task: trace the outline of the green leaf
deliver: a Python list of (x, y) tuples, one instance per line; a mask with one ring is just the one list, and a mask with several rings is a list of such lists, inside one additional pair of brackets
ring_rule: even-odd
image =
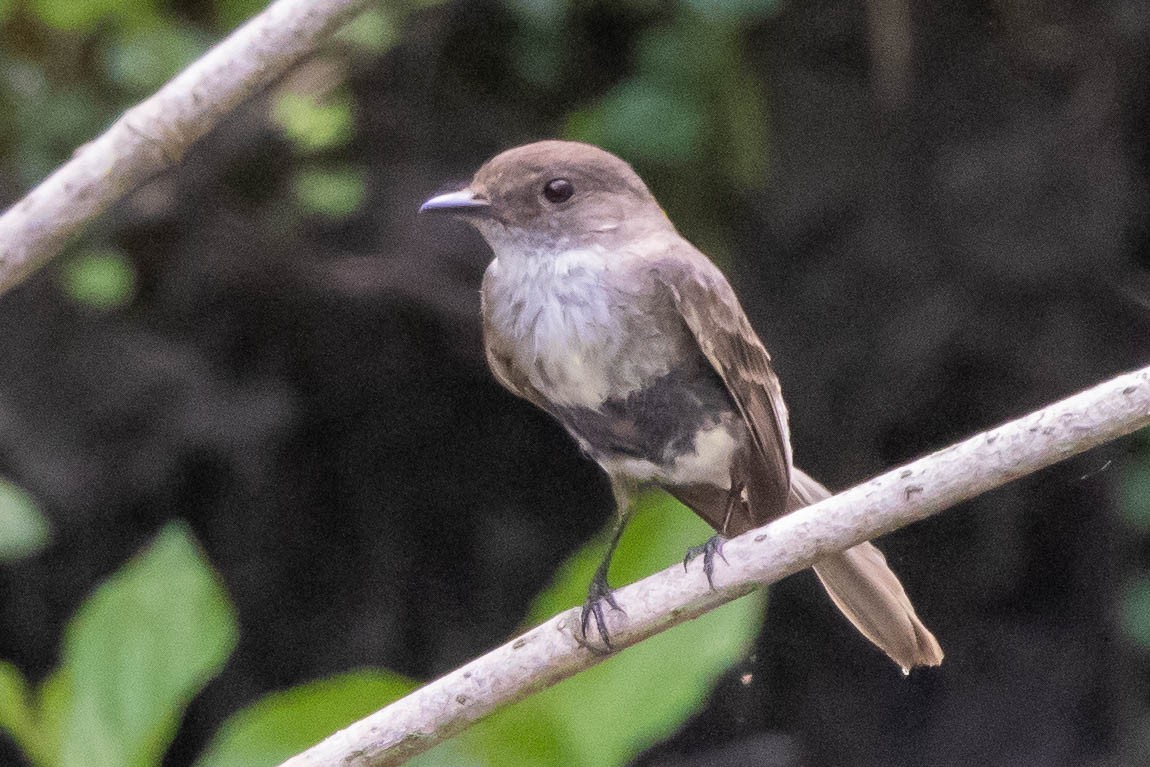
[(106, 310), (127, 304), (134, 297), (136, 286), (136, 275), (134, 267), (126, 256), (116, 249), (89, 250), (66, 261), (60, 274), (65, 291), (75, 300), (101, 310)]
[(745, 189), (756, 188), (765, 183), (767, 172), (769, 115), (754, 73), (740, 62), (726, 76), (721, 93), (723, 143), (720, 148), (724, 172)]
[(27, 684), (21, 672), (13, 665), (0, 660), (0, 731), (7, 732), (16, 744), (29, 755), (35, 750), (35, 737), (34, 716), (30, 703)]
[(501, 765), (513, 765), (520, 767), (576, 766), (580, 763), (571, 760), (565, 721), (555, 720), (556, 712), (553, 706), (534, 697), (517, 704), (472, 727), (462, 735), (410, 760), (406, 767), (493, 767)]
[(87, 2), (74, 0), (26, 0), (29, 8), (41, 21), (50, 26), (66, 30), (84, 30), (93, 27), (110, 13), (112, 4), (110, 0), (88, 0)]
[(134, 26), (141, 26), (155, 23), (159, 17), (155, 0), (27, 0), (28, 7), (46, 24), (61, 30), (80, 31), (90, 31), (103, 22), (114, 19), (121, 25)]
[(49, 706), (63, 708), (58, 745), (58, 767), (155, 767), (159, 762), (189, 701), (218, 672), (232, 651), (238, 635), (235, 618), (226, 593), (183, 524), (169, 524), (150, 546), (97, 588), (77, 612), (66, 629), (60, 673), (64, 683)]
[(611, 90), (595, 107), (573, 114), (565, 132), (569, 138), (595, 144), (637, 161), (645, 160), (671, 166), (687, 162), (701, 151), (707, 124), (702, 103), (692, 96), (643, 79), (637, 79), (622, 83)]
[(272, 111), (272, 117), (286, 137), (295, 144), (298, 149), (305, 152), (314, 152), (344, 145), (351, 138), (354, 121), (351, 99), (345, 94), (328, 98), (323, 104), (308, 95), (290, 91), (279, 94)]
[(671, 91), (705, 96), (723, 86), (723, 79), (731, 68), (731, 59), (738, 50), (736, 37), (728, 29), (692, 19), (681, 18), (673, 23), (654, 28), (644, 34), (637, 43), (636, 60), (637, 78)]
[(115, 115), (91, 90), (78, 87), (74, 84), (50, 81), (39, 66), (11, 58), (0, 59), (0, 78), (7, 93), (11, 98), (4, 123), (12, 149), (12, 158), (22, 177), (29, 183), (38, 181), (68, 157), (78, 143), (89, 140)]
[(336, 33), (334, 38), (361, 52), (379, 55), (387, 51), (401, 39), (399, 25), (386, 8), (381, 6), (365, 10)]
[(1132, 640), (1145, 649), (1150, 649), (1150, 578), (1144, 576), (1128, 585), (1122, 598), (1122, 610), (1123, 626), (1126, 633)]
[(225, 30), (230, 31), (263, 10), (268, 4), (268, 0), (216, 0), (215, 4), (218, 26)]
[(1135, 445), (1140, 445), (1146, 448), (1150, 448), (1150, 426), (1139, 430), (1130, 435), (1130, 438)]
[(503, 7), (511, 13), (519, 24), (530, 29), (549, 31), (555, 33), (561, 32), (565, 25), (565, 20), (571, 4), (563, 0), (503, 0)]
[(534, 87), (543, 90), (554, 88), (558, 83), (566, 63), (566, 53), (564, 49), (562, 32), (544, 27), (523, 26), (514, 40), (511, 50), (511, 58), (516, 72)]
[(731, 24), (741, 22), (752, 22), (760, 20), (770, 15), (775, 9), (777, 5), (777, 0), (680, 0), (683, 6), (691, 9), (700, 17), (712, 23), (722, 23)]
[(1135, 460), (1124, 467), (1119, 484), (1119, 508), (1124, 520), (1141, 530), (1150, 530), (1150, 458), (1135, 459)]
[(266, 696), (228, 719), (196, 763), (196, 767), (273, 767), (337, 731), (408, 693), (417, 686), (412, 680), (384, 671), (364, 670), (306, 684)]
[[(747, 653), (762, 624), (764, 599), (752, 595), (656, 636), (485, 721), (463, 735), (454, 747), (481, 759), (483, 764), (606, 766), (626, 764), (640, 752), (674, 732), (692, 714), (701, 708), (717, 678)], [(653, 494), (640, 501), (612, 566), (612, 583), (626, 583), (681, 560), (687, 548), (708, 538), (713, 532), (699, 519), (664, 494)], [(595, 567), (605, 550), (607, 534), (572, 557), (560, 570), (553, 585), (534, 602), (528, 622), (535, 623), (563, 609), (583, 603)], [(413, 765), (454, 764), (435, 749)]]
[(104, 63), (109, 79), (125, 90), (138, 95), (150, 94), (205, 52), (209, 46), (209, 40), (197, 30), (177, 24), (166, 24), (139, 28), (120, 29), (104, 50)]
[(0, 479), (0, 561), (13, 560), (33, 555), (45, 547), (50, 540), (50, 528), (46, 519), (29, 496), (22, 489), (11, 483)]
[(67, 668), (57, 667), (42, 683), (37, 694), (37, 737), (35, 743), (29, 746), (28, 754), (38, 767), (57, 767), (61, 764), (60, 753), (66, 732), (66, 725), (73, 698), (72, 678)]
[(365, 181), (361, 170), (354, 168), (330, 169), (312, 167), (300, 169), (295, 178), (294, 189), (296, 198), (302, 207), (309, 212), (333, 218), (342, 218), (354, 213), (362, 203), (365, 191)]

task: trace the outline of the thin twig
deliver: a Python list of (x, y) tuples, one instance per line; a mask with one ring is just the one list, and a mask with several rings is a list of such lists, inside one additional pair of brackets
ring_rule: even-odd
[[(1150, 367), (1113, 379), (1019, 419), (932, 454), (732, 540), (723, 547), (729, 565), (715, 569), (716, 592), (709, 589), (703, 573), (677, 565), (615, 592), (623, 612), (609, 611), (613, 646), (621, 649), (811, 565), (823, 557), (924, 518), (998, 486), (1150, 424)], [(285, 762), (282, 767), (395, 765), (457, 734), (478, 719), (600, 662), (603, 658), (576, 640), (579, 610), (566, 611), (508, 643), (429, 684)]]
[(315, 49), (324, 38), (369, 4), (370, 0), (277, 0), (176, 76), (152, 96), (124, 113), (103, 135), (80, 147), (68, 161), (0, 217), (0, 294), (7, 291), (56, 255), (81, 226), (139, 186), (176, 163), (193, 143), (217, 125), (223, 117)]

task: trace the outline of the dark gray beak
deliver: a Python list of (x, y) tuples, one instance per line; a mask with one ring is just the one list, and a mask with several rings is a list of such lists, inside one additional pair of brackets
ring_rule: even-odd
[(439, 212), (466, 215), (476, 215), (485, 213), (490, 205), (488, 200), (468, 189), (434, 196), (422, 204), (419, 210), (420, 213), (434, 213)]

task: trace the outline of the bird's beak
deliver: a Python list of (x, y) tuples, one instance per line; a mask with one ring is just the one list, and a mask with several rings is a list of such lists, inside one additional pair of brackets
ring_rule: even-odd
[(434, 196), (422, 204), (419, 210), (420, 213), (434, 213), (438, 212), (453, 213), (463, 215), (481, 215), (487, 211), (491, 203), (481, 195), (465, 188), (459, 191)]

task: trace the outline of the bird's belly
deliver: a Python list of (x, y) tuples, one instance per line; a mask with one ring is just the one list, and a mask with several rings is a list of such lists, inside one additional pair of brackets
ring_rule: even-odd
[(634, 481), (671, 485), (702, 484), (728, 487), (733, 456), (749, 436), (718, 376), (700, 359), (686, 361), (674, 370), (651, 380), (644, 386), (622, 397), (608, 399), (596, 407), (560, 407), (554, 409), (555, 414), (588, 454), (610, 474)]
[(624, 455), (599, 455), (596, 460), (609, 475), (641, 484), (649, 483), (662, 486), (710, 485), (726, 490), (730, 488), (732, 463), (745, 437), (740, 423), (718, 423), (700, 430), (693, 435), (689, 446), (671, 460), (658, 462)]

